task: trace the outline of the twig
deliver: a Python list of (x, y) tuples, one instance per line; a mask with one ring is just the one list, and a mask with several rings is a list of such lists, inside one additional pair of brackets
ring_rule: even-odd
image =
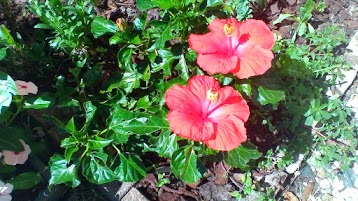
[(329, 142), (333, 144), (342, 146), (347, 147), (348, 147), (350, 146), (346, 144), (333, 139), (331, 139), (327, 136), (321, 133), (321, 132), (314, 128), (312, 128), (313, 131), (320, 136), (324, 138)]

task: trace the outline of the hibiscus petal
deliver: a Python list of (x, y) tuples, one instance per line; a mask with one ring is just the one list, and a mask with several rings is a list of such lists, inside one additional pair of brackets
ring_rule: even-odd
[(210, 36), (213, 34), (207, 33), (209, 34), (202, 35), (190, 34), (188, 41), (189, 43), (190, 48), (200, 54), (210, 53), (214, 53), (218, 51), (219, 48), (220, 50), (220, 42), (219, 44), (217, 40), (211, 40), (212, 37)]
[(273, 53), (269, 50), (264, 49), (259, 46), (252, 44), (250, 45), (244, 45), (244, 47), (240, 49), (238, 54), (239, 54), (240, 61), (239, 68), (236, 69), (230, 72), (234, 73), (239, 79), (247, 78), (253, 76), (260, 75), (264, 74), (271, 66), (271, 62), (274, 57)]
[(182, 112), (191, 113), (201, 113), (201, 102), (196, 95), (192, 93), (192, 91), (185, 86), (174, 85), (166, 91), (165, 100), (166, 104), (170, 110), (177, 110)]
[(208, 121), (205, 120), (199, 116), (194, 116), (196, 115), (180, 112), (175, 110), (168, 112), (167, 118), (169, 122), (170, 126), (170, 127), (174, 133), (184, 138), (191, 139), (189, 140), (199, 141), (211, 139), (215, 136), (214, 127), (212, 123)]
[(203, 141), (208, 147), (215, 150), (228, 151), (229, 151), (238, 147), (241, 143), (246, 141), (247, 140), (246, 131), (244, 124), (241, 120), (233, 116), (231, 116), (224, 120), (220, 121), (217, 125), (216, 130), (217, 128), (216, 136), (215, 138), (211, 140)]
[(204, 70), (210, 74), (220, 73), (225, 74), (237, 68), (238, 64), (238, 57), (234, 55), (216, 54), (206, 54), (204, 55), (198, 55), (197, 60), (198, 65)]
[(225, 24), (229, 23), (231, 22), (234, 27), (234, 31), (231, 35), (236, 37), (237, 35), (238, 37), (240, 24), (236, 19), (237, 18), (221, 19), (216, 18), (211, 21), (211, 22), (208, 26), (209, 30), (213, 33), (222, 35), (223, 37), (227, 37), (227, 35), (225, 33), (224, 28)]
[(271, 50), (273, 48), (275, 41), (273, 33), (271, 32), (269, 28), (263, 21), (259, 20), (251, 19), (249, 19), (241, 23), (239, 30), (241, 35), (245, 34), (249, 34), (249, 40), (246, 42), (249, 44), (255, 44), (260, 46), (265, 49)]
[(250, 114), (249, 108), (246, 102), (242, 97), (239, 92), (236, 91), (231, 87), (226, 86), (219, 91), (219, 94), (217, 102), (218, 104), (213, 105), (209, 110), (213, 111), (212, 112), (209, 116), (210, 120), (214, 122), (221, 122), (221, 121), (226, 119), (229, 115), (233, 115), (240, 119), (244, 122), (246, 122)]
[(215, 80), (215, 78), (207, 76), (195, 76), (191, 78), (188, 83), (188, 88), (192, 93), (196, 95), (201, 102), (201, 105), (205, 102), (207, 101), (207, 91), (213, 88), (219, 89), (220, 87), (220, 86), (219, 82)]

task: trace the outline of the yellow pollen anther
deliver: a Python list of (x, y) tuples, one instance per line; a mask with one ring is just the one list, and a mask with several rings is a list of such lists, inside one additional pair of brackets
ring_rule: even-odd
[(231, 34), (235, 31), (235, 27), (233, 22), (229, 22), (225, 24), (224, 27), (224, 31), (227, 36), (231, 36)]
[(217, 89), (215, 88), (210, 88), (207, 92), (207, 100), (213, 101), (213, 100), (217, 99), (219, 93)]

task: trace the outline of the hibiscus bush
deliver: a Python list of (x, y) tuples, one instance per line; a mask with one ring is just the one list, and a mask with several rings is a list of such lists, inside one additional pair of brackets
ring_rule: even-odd
[[(326, 79), (327, 75), (341, 76), (341, 70), (337, 66), (331, 71), (322, 71), (328, 64), (333, 66), (342, 61), (334, 60), (324, 63), (324, 55), (332, 57), (333, 48), (345, 41), (337, 37), (330, 42), (329, 48), (324, 40), (329, 34), (312, 30), (299, 31), (298, 37), (304, 41), (297, 45), (296, 39), (285, 39), (274, 33), (264, 21), (257, 19), (247, 19), (252, 17), (248, 1), (194, 0), (136, 1), (140, 14), (132, 20), (121, 18), (111, 19), (97, 15), (92, 1), (30, 0), (27, 8), (40, 19), (32, 36), (32, 44), (26, 44), (19, 34), (12, 33), (4, 26), (0, 27), (0, 61), (2, 65), (0, 93), (0, 116), (1, 134), (0, 146), (5, 167), (26, 163), (27, 156), (45, 158), (50, 170), (49, 186), (60, 184), (76, 187), (85, 179), (97, 185), (114, 181), (130, 182), (144, 179), (148, 172), (160, 172), (167, 167), (166, 172), (187, 183), (194, 183), (204, 179), (212, 163), (221, 163), (229, 175), (230, 171), (246, 172), (246, 177), (250, 178), (252, 169), (263, 170), (275, 167), (283, 168), (292, 161), (296, 153), (306, 153), (313, 145), (331, 138), (335, 140), (339, 138), (349, 139), (351, 147), (357, 143), (354, 134), (355, 126), (344, 127), (351, 122), (349, 109), (342, 106), (337, 97), (325, 98), (324, 94), (327, 84), (335, 81)], [(327, 163), (342, 157), (350, 159), (344, 164), (348, 167), (355, 149), (345, 148), (341, 150), (335, 149), (336, 157), (324, 159)], [(337, 131), (329, 125), (337, 120), (345, 136), (331, 134)], [(307, 1), (303, 11), (310, 15), (315, 6), (314, 1)], [(4, 179), (9, 184), (17, 177), (13, 172)], [(282, 152), (281, 157), (272, 161), (273, 152)], [(39, 178), (26, 187), (31, 187), (41, 182), (41, 177), (35, 173)], [(41, 152), (46, 148), (52, 150), (51, 157)], [(280, 23), (290, 15), (284, 15), (275, 22)], [(53, 132), (41, 130), (42, 128), (55, 128)], [(328, 133), (317, 136), (315, 131)]]

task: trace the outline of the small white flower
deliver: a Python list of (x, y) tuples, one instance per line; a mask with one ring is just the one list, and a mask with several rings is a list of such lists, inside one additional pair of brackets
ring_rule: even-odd
[(13, 185), (9, 183), (5, 184), (4, 182), (0, 181), (0, 201), (10, 201), (12, 200), (12, 196), (10, 194), (13, 190)]
[(28, 95), (29, 93), (33, 94), (37, 94), (38, 90), (38, 87), (32, 82), (27, 82), (19, 80), (16, 80), (15, 82), (17, 89), (18, 95)]

